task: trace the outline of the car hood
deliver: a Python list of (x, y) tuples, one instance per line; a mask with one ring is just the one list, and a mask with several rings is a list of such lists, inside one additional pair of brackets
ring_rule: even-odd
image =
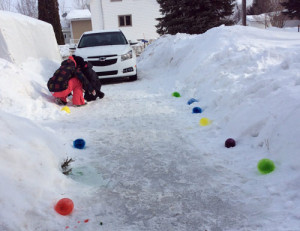
[(128, 45), (111, 45), (109, 46), (102, 46), (90, 47), (80, 48), (76, 48), (75, 55), (80, 56), (84, 58), (91, 56), (112, 55), (122, 55), (133, 49)]

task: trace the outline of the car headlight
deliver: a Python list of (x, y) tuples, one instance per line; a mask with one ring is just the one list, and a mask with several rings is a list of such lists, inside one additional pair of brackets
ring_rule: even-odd
[(125, 54), (121, 55), (121, 61), (125, 61), (125, 60), (133, 58), (132, 57), (132, 50), (131, 50)]

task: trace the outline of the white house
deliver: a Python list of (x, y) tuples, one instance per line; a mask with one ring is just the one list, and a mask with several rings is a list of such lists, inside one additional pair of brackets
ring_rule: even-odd
[(122, 31), (129, 40), (138, 40), (142, 39), (147, 40), (155, 39), (160, 36), (156, 32), (156, 27), (154, 26), (158, 24), (157, 18), (161, 17), (159, 10), (159, 5), (156, 0), (89, 0), (89, 7), (91, 12), (92, 22), (92, 30), (113, 29), (121, 29)]

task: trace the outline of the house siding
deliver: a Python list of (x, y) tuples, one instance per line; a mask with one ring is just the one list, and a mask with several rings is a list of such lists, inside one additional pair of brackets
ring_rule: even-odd
[[(102, 0), (102, 5), (100, 0), (91, 0), (91, 6), (92, 20), (99, 20), (99, 23), (93, 21), (93, 30), (106, 29), (121, 29), (126, 36), (130, 40), (143, 39), (147, 40), (156, 38), (160, 36), (156, 33), (156, 27), (154, 26), (158, 24), (158, 21), (154, 19), (162, 16), (159, 11), (159, 4), (154, 0), (126, 0), (118, 1)], [(119, 22), (118, 15), (131, 15), (132, 19), (132, 26), (119, 27)], [(103, 17), (101, 16), (103, 11)], [(102, 13), (101, 10), (101, 5), (102, 7)]]
[(90, 10), (91, 14), (92, 26), (93, 30), (99, 30), (104, 29), (104, 25), (102, 13), (102, 5), (100, 1), (101, 0), (92, 0), (90, 4)]

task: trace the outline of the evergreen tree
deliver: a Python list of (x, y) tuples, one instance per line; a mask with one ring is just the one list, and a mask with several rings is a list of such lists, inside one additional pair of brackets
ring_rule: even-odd
[(64, 45), (64, 39), (61, 26), (59, 14), (59, 9), (57, 0), (38, 0), (38, 19), (50, 23), (53, 27), (55, 34), (57, 42), (60, 45)]
[(288, 0), (285, 2), (281, 3), (281, 5), (288, 11), (284, 11), (283, 14), (287, 15), (292, 18), (293, 18), (297, 17), (296, 18), (300, 19), (300, 1), (298, 0)]
[(157, 31), (160, 35), (165, 34), (187, 33), (190, 34), (198, 34), (206, 32), (209, 29), (223, 24), (230, 25), (234, 22), (228, 17), (232, 15), (235, 0), (156, 0), (160, 5), (160, 12), (162, 13), (163, 17), (156, 19), (160, 22), (156, 25)]

